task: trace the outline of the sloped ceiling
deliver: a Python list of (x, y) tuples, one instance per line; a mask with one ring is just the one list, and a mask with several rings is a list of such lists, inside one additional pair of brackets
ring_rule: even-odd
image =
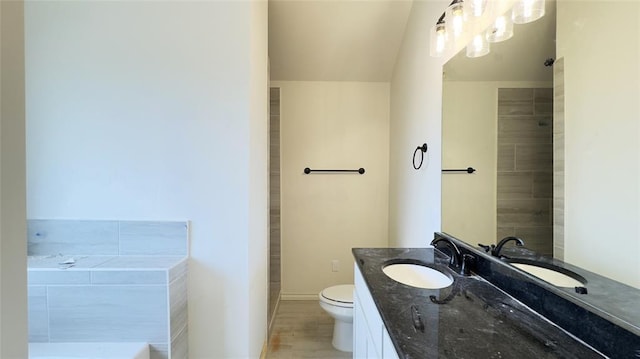
[(269, 5), (269, 42), (270, 74), (271, 80), (279, 81), (375, 81), (388, 82), (391, 78), (397, 54), (401, 45), (412, 2), (408, 0), (370, 0), (366, 1), (324, 0), (270, 0)]

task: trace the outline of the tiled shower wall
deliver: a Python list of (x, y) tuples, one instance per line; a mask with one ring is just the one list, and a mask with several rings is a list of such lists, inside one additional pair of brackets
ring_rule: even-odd
[(268, 322), (271, 323), (271, 319), (275, 314), (276, 307), (280, 295), (281, 287), (281, 234), (280, 213), (281, 209), (280, 202), (280, 88), (270, 88), (270, 95), (270, 166), (270, 239), (269, 278), (269, 303)]
[(564, 158), (564, 58), (559, 58), (554, 63), (554, 111), (553, 146), (554, 150), (553, 179), (553, 234), (554, 238), (553, 251), (554, 258), (564, 261)]
[(497, 185), (497, 227), (498, 239), (512, 234), (523, 239), (527, 247), (545, 255), (551, 256), (553, 252), (553, 114), (553, 88), (503, 88), (498, 91), (498, 162)]

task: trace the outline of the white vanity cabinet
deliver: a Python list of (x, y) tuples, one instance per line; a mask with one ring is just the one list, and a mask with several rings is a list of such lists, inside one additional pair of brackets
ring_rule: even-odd
[(353, 358), (380, 359), (399, 359), (397, 354), (386, 329), (378, 312), (372, 297), (360, 271), (356, 263), (354, 267), (354, 274), (355, 282), (353, 336)]

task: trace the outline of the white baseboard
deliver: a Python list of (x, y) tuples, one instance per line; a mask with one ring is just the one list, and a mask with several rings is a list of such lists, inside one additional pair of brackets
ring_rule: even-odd
[(309, 294), (289, 293), (281, 293), (281, 300), (313, 300), (318, 301), (319, 299), (318, 294)]

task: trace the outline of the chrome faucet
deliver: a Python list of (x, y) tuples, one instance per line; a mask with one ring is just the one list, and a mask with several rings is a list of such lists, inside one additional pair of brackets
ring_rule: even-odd
[(524, 246), (524, 241), (521, 239), (517, 237), (513, 236), (508, 236), (504, 238), (500, 240), (500, 241), (495, 247), (491, 249), (491, 254), (496, 257), (500, 257), (500, 253), (503, 247), (506, 243), (510, 241), (514, 241), (516, 242), (516, 246)]

